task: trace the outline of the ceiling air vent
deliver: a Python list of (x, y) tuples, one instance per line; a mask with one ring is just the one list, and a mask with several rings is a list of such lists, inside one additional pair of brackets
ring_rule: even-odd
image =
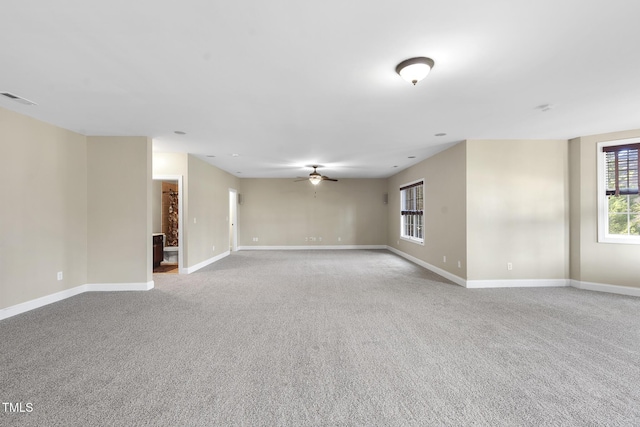
[(26, 105), (37, 105), (36, 103), (8, 92), (0, 92), (0, 96), (1, 95), (10, 99), (16, 102)]

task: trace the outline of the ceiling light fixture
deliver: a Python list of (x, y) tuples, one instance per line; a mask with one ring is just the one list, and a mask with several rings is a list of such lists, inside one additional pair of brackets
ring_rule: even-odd
[(314, 185), (318, 185), (322, 180), (322, 176), (314, 170), (314, 172), (310, 174), (309, 181)]
[(424, 57), (415, 57), (403, 61), (397, 65), (396, 72), (405, 80), (415, 85), (427, 76), (434, 65), (434, 61), (430, 58)]
[(319, 172), (317, 172), (318, 165), (313, 165), (311, 166), (314, 169), (312, 173), (310, 173), (308, 178), (302, 177), (298, 177), (297, 181), (306, 181), (307, 179), (315, 186), (317, 186), (320, 182), (325, 181), (331, 181), (335, 182), (339, 180), (333, 179), (326, 176), (321, 175)]

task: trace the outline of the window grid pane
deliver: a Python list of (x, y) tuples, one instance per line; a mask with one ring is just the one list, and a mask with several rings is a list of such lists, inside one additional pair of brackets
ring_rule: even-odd
[(640, 235), (640, 197), (636, 195), (623, 195), (619, 196), (608, 196), (608, 230), (609, 234), (618, 235)]
[(631, 214), (629, 217), (630, 221), (629, 228), (629, 234), (632, 235), (636, 236), (640, 236), (640, 214)]
[(420, 183), (401, 190), (401, 236), (422, 241), (423, 239), (423, 207), (424, 203), (423, 196), (423, 185)]
[(622, 235), (629, 235), (629, 221), (628, 214), (622, 214), (610, 214), (609, 219), (609, 234)]

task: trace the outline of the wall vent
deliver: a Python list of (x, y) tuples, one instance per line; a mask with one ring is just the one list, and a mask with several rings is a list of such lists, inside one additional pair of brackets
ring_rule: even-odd
[(37, 105), (36, 103), (26, 99), (18, 96), (9, 92), (0, 92), (0, 96), (1, 95), (14, 101), (25, 105)]

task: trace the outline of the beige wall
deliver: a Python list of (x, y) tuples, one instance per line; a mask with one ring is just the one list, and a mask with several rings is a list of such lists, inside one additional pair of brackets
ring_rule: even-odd
[(189, 183), (187, 187), (189, 206), (188, 215), (186, 219), (188, 238), (188, 266), (194, 266), (230, 250), (229, 229), (229, 188), (237, 189), (239, 185), (239, 179), (189, 154), (188, 159), (188, 167)]
[(640, 287), (640, 245), (604, 243), (597, 243), (597, 142), (640, 137), (640, 130), (629, 131), (582, 137), (570, 140), (571, 158), (571, 221), (572, 225), (571, 244), (571, 279), (584, 282), (635, 287)]
[[(348, 245), (386, 245), (387, 206), (383, 198), (387, 190), (386, 179), (341, 179), (337, 182), (322, 182), (316, 187), (305, 181), (295, 182), (291, 179), (241, 179), (241, 192), (243, 203), (239, 207), (239, 246), (325, 246)], [(253, 241), (254, 237), (259, 238), (257, 242)]]
[[(8, 110), (0, 108), (0, 166), (3, 207), (0, 211), (0, 309), (85, 284), (87, 279), (87, 170), (85, 137)], [(57, 274), (63, 271), (63, 280), (57, 281)]]
[(183, 176), (183, 181), (187, 179), (188, 155), (184, 153), (163, 153), (153, 152), (152, 158), (153, 164), (153, 175), (178, 175)]
[[(423, 161), (389, 178), (388, 183), (389, 202), (388, 245), (429, 264), (464, 279), (467, 274), (467, 258), (466, 247), (467, 225), (465, 221), (467, 208), (465, 199), (466, 189), (466, 143), (462, 142)], [(425, 242), (421, 245), (400, 239), (400, 190), (401, 185), (424, 178), (425, 205), (424, 210), (424, 223)], [(446, 262), (442, 260), (446, 255)]]
[(88, 191), (88, 282), (93, 284), (146, 283), (152, 280), (151, 157), (151, 139), (144, 137), (87, 137)]
[[(581, 254), (580, 250), (581, 242), (581, 205), (583, 197), (583, 192), (588, 191), (586, 186), (580, 184), (582, 171), (582, 152), (579, 138), (569, 140), (569, 182), (570, 244), (569, 252), (570, 260), (570, 278), (576, 280), (580, 280), (581, 274)], [(595, 192), (595, 182), (593, 189)], [(590, 197), (586, 194), (585, 197)]]
[[(567, 279), (569, 275), (569, 242), (568, 145), (567, 140), (468, 140), (467, 145), (467, 251), (469, 259), (468, 280), (527, 279)], [(510, 262), (514, 268), (509, 272), (506, 265)]]

